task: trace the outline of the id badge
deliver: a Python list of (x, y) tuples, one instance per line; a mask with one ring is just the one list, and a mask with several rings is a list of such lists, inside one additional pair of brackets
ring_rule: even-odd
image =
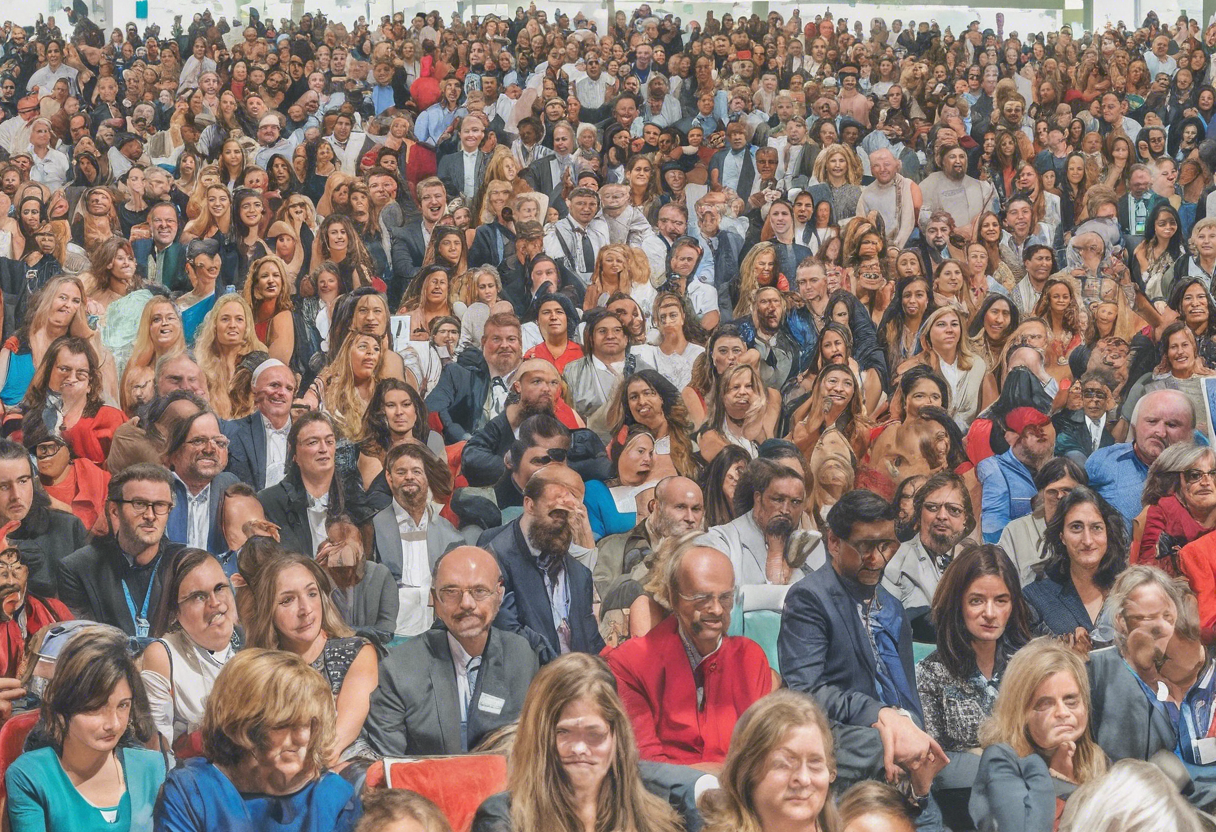
[(138, 638), (148, 638), (150, 630), (150, 625), (148, 620), (142, 617), (137, 617), (135, 620), (135, 636)]
[(1208, 737), (1194, 741), (1194, 747), (1196, 762), (1200, 765), (1210, 765), (1216, 762), (1216, 738)]

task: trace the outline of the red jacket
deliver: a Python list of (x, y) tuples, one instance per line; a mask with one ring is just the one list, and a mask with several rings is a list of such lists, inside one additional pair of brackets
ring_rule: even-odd
[(620, 696), (633, 726), (641, 759), (687, 765), (724, 761), (736, 720), (751, 704), (772, 691), (772, 674), (762, 647), (742, 636), (725, 636), (719, 649), (700, 664), (704, 674), (704, 707), (697, 708), (696, 686), (690, 662), (677, 630), (678, 618), (672, 614), (643, 637), (631, 639), (605, 656), (617, 680)]
[[(1141, 535), (1139, 550), (1132, 553), (1131, 560), (1132, 564), (1141, 564), (1159, 567), (1173, 577), (1179, 577), (1177, 557), (1172, 556), (1175, 549), (1201, 537), (1211, 531), (1200, 525), (1173, 494), (1160, 499), (1156, 505), (1149, 506), (1146, 513), (1144, 530)], [(1163, 534), (1171, 538), (1172, 544), (1164, 555), (1159, 550), (1159, 542)]]
[[(24, 668), (23, 661), (26, 643), (17, 620), (10, 620), (0, 624), (0, 677), (13, 678), (19, 677)], [(24, 603), (24, 612), (26, 616), (26, 631), (30, 636), (47, 625), (60, 621), (71, 620), (73, 616), (64, 604), (56, 599), (43, 599), (27, 594)]]

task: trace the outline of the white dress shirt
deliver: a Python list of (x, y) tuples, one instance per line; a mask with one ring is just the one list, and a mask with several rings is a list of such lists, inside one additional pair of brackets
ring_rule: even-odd
[(326, 521), (329, 499), (329, 493), (327, 492), (317, 499), (307, 494), (307, 508), (306, 513), (313, 543), (312, 557), (316, 558), (316, 553), (327, 538)]
[(1091, 419), (1086, 414), (1085, 422), (1091, 438), (1092, 448), (1095, 451), (1100, 448), (1107, 415), (1103, 414), (1099, 420), (1095, 421)]
[(430, 560), (427, 545), (426, 533), (429, 523), (429, 509), (423, 513), (419, 522), (415, 522), (407, 510), (395, 500), (392, 505), (400, 536), (402, 551), (402, 576), (397, 585), (400, 603), (396, 629), (397, 636), (414, 636), (426, 631), (432, 625), (432, 610), (428, 603), (431, 586)]
[(278, 484), (284, 477), (287, 453), (287, 438), (292, 424), (289, 419), (281, 429), (275, 429), (268, 419), (262, 414), (262, 424), (265, 432), (266, 450), (265, 489)]
[(209, 507), (210, 491), (211, 485), (209, 484), (196, 494), (191, 494), (188, 485), (186, 488), (188, 516), (187, 535), (186, 546), (207, 550), (208, 540), (211, 522)]
[(476, 150), (471, 152), (462, 150), (464, 167), (463, 192), (466, 197), (473, 199), (476, 193), (477, 187), (477, 177), (476, 173), (478, 152)]

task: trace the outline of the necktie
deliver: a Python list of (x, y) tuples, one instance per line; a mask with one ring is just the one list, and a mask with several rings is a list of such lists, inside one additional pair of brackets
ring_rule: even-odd
[(595, 255), (593, 247), (589, 239), (588, 232), (584, 229), (576, 229), (581, 236), (581, 240), (583, 263), (582, 271), (586, 272), (590, 272), (594, 269)]
[(471, 708), (471, 704), (475, 695), (479, 672), (482, 659), (480, 656), (470, 658), (466, 666), (468, 686), (468, 693), (466, 701), (466, 712)]

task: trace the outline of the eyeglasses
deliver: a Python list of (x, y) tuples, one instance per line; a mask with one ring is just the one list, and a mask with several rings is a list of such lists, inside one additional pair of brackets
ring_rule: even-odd
[(924, 502), (923, 509), (931, 514), (936, 515), (943, 507), (951, 517), (957, 518), (963, 516), (965, 512), (964, 507), (957, 504)]
[(566, 460), (569, 452), (566, 448), (553, 448), (548, 450), (547, 455), (540, 457), (537, 461), (542, 465), (547, 465), (554, 462), (561, 463)]
[(187, 441), (186, 444), (196, 451), (200, 451), (206, 448), (209, 444), (214, 444), (217, 449), (226, 450), (229, 446), (229, 442), (228, 438), (221, 436), (214, 436), (212, 437), (196, 437)]
[(495, 594), (496, 590), (482, 586), (469, 588), (453, 586), (446, 586), (434, 590), (440, 599), (446, 604), (452, 605), (460, 603), (467, 592), (477, 603), (483, 603)]
[(682, 593), (677, 593), (681, 599), (692, 604), (699, 609), (707, 608), (714, 599), (723, 610), (728, 611), (732, 609), (736, 601), (738, 590), (737, 586), (730, 591), (715, 595), (711, 593), (701, 593), (690, 595), (686, 595)]
[(1187, 469), (1186, 471), (1182, 472), (1182, 476), (1186, 483), (1191, 484), (1195, 484), (1201, 481), (1206, 477), (1216, 484), (1216, 470)]
[(111, 501), (117, 504), (122, 504), (129, 505), (137, 515), (145, 514), (150, 508), (156, 516), (166, 516), (173, 507), (173, 501), (149, 501), (141, 499), (119, 499)]
[(898, 549), (900, 544), (898, 540), (889, 539), (885, 540), (876, 540), (870, 539), (854, 542), (846, 539), (842, 541), (856, 551), (864, 558), (872, 557), (877, 552), (886, 560), (890, 560)]
[(0, 561), (0, 579), (19, 578), (28, 574), (29, 570), (27, 566), (18, 562)]
[(186, 596), (178, 601), (178, 607), (181, 608), (188, 606), (201, 605), (212, 599), (217, 603), (221, 603), (232, 597), (232, 586), (225, 582), (218, 585), (211, 591), (198, 591)]
[(1082, 398), (1088, 400), (1102, 400), (1106, 399), (1108, 395), (1106, 391), (1101, 389), (1089, 389), (1087, 390), (1082, 390)]
[(51, 441), (38, 444), (35, 448), (35, 454), (38, 459), (45, 459), (55, 456), (64, 445), (55, 441)]

